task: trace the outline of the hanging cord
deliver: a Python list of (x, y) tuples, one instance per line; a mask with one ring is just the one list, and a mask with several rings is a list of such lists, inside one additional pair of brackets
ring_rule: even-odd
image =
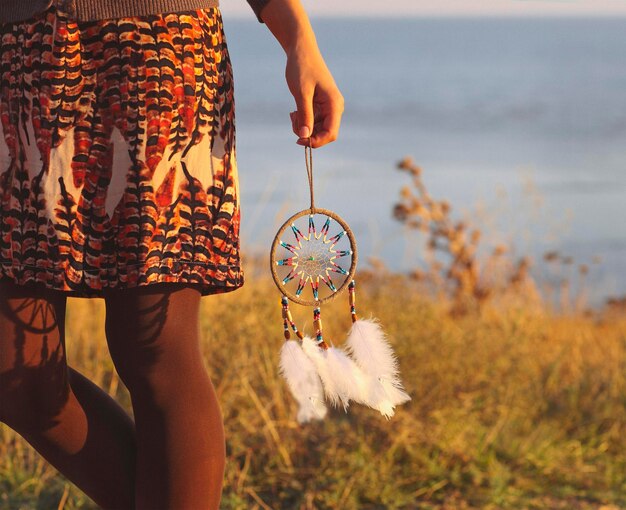
[[(311, 212), (312, 214), (315, 208), (314, 203), (313, 176), (312, 148), (310, 144), (311, 144), (311, 136), (308, 139), (308, 145), (305, 145), (305, 161), (307, 170), (307, 174), (309, 182), (310, 192), (310, 206)], [(308, 148), (308, 154), (306, 153)]]

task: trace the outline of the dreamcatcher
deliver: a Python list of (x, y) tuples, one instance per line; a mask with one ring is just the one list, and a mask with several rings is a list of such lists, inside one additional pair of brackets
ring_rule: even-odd
[[(314, 206), (312, 151), (310, 144), (305, 147), (305, 158), (310, 190), (310, 207), (291, 216), (279, 229), (272, 244), (270, 256), (271, 271), (275, 283), (283, 295), (281, 301), (285, 341), (280, 352), (279, 368), (299, 406), (297, 418), (300, 423), (323, 418), (327, 413), (326, 399), (335, 407), (342, 405), (345, 412), (351, 401), (361, 403), (377, 410), (388, 419), (393, 416), (395, 407), (410, 400), (401, 383), (397, 360), (378, 321), (374, 318), (364, 319), (357, 317), (355, 305), (355, 273), (357, 261), (357, 249), (354, 235), (345, 221), (332, 211)], [(325, 339), (323, 335), (320, 304), (334, 298), (347, 288), (352, 324), (348, 333), (344, 349)], [(315, 337), (306, 335), (296, 327), (289, 309), (289, 300), (302, 305), (312, 306)]]

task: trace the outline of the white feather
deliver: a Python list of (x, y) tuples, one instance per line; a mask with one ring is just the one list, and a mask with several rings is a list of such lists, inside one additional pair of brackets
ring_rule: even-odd
[(331, 372), (328, 362), (327, 351), (319, 347), (315, 341), (310, 336), (305, 336), (302, 342), (302, 348), (304, 352), (313, 363), (322, 382), (325, 394), (333, 406), (338, 407), (339, 402), (343, 403), (344, 411), (347, 411), (349, 396), (342, 392)]
[(388, 419), (394, 414), (394, 401), (384, 386), (373, 376), (365, 371), (342, 349), (332, 345), (325, 353), (327, 357), (329, 370), (340, 392), (357, 402), (368, 406), (379, 411)]
[(410, 395), (406, 392), (402, 386), (402, 384), (399, 380), (395, 381), (392, 381), (384, 379), (379, 379), (380, 384), (384, 389), (386, 394), (395, 407), (395, 405), (399, 405), (407, 402), (411, 400)]
[(395, 405), (381, 384), (372, 376), (368, 374), (370, 386), (369, 387), (369, 398), (371, 402), (371, 407), (377, 410), (388, 419), (395, 414)]
[(322, 385), (313, 362), (307, 357), (298, 341), (288, 340), (283, 343), (280, 353), (279, 369), (281, 374), (285, 379), (292, 394), (299, 404), (297, 419), (300, 424), (305, 423), (313, 419), (323, 419), (327, 411), (324, 401)]
[(373, 378), (371, 385), (371, 400), (376, 403), (375, 406), (386, 416), (393, 415), (393, 407), (411, 400), (410, 396), (405, 392), (400, 379), (398, 362), (392, 348), (389, 344), (385, 334), (377, 320), (373, 319), (359, 319), (352, 324), (346, 342), (346, 348), (359, 367)]
[(369, 385), (368, 377), (348, 355), (345, 351), (332, 345), (325, 352), (330, 373), (339, 392), (345, 399), (344, 405), (346, 408), (350, 399), (363, 404), (369, 405)]

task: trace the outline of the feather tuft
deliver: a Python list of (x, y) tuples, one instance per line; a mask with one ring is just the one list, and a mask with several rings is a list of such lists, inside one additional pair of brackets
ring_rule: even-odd
[(340, 401), (347, 413), (349, 396), (342, 392), (342, 388), (340, 388), (329, 366), (327, 354), (328, 350), (324, 350), (318, 346), (316, 342), (310, 336), (305, 336), (302, 341), (302, 348), (304, 352), (313, 363), (322, 382), (324, 391), (329, 401), (334, 407), (338, 407)]
[(394, 408), (395, 404), (393, 397), (375, 377), (363, 370), (344, 350), (332, 345), (326, 352), (329, 369), (341, 393), (358, 403), (363, 404), (381, 412), (388, 419), (394, 415)]
[(307, 356), (298, 342), (294, 340), (288, 340), (283, 343), (280, 353), (279, 369), (281, 374), (285, 379), (292, 394), (299, 404), (297, 420), (301, 425), (314, 419), (322, 420), (325, 416), (327, 411), (324, 401), (322, 385), (314, 364)]
[(346, 350), (354, 359), (357, 365), (371, 377), (370, 384), (370, 400), (379, 411), (388, 418), (393, 415), (393, 408), (412, 399), (405, 391), (400, 380), (398, 361), (377, 319), (358, 319), (352, 325), (346, 341)]
[(369, 388), (370, 384), (368, 377), (348, 355), (344, 350), (332, 345), (325, 352), (329, 369), (332, 376), (342, 398), (343, 405), (346, 409), (350, 399), (362, 404), (369, 405)]
[(369, 385), (369, 394), (370, 406), (379, 411), (387, 420), (395, 414), (395, 404), (378, 380), (370, 374), (367, 374)]

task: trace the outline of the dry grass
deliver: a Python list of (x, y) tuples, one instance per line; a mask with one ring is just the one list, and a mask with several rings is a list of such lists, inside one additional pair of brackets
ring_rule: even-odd
[[(228, 461), (223, 499), (223, 509), (592, 509), (613, 510), (626, 507), (626, 305), (616, 299), (603, 312), (587, 313), (580, 306), (557, 312), (545, 304), (523, 261), (506, 259), (507, 247), (500, 248), (484, 261), (476, 257), (480, 235), (469, 225), (453, 221), (450, 204), (432, 199), (424, 188), (417, 167), (407, 160), (400, 164), (412, 175), (415, 189), (404, 188), (395, 216), (430, 237), (430, 258), (427, 270), (414, 272), (411, 278), (386, 271), (363, 270), (357, 274), (357, 312), (363, 317), (373, 314), (382, 321), (398, 354), (404, 385), (414, 399), (397, 409), (396, 415), (388, 422), (376, 411), (354, 404), (348, 414), (334, 409), (325, 421), (299, 426), (295, 420), (296, 406), (278, 372), (278, 354), (282, 340), (280, 295), (273, 285), (265, 261), (246, 260), (246, 285), (232, 294), (203, 298), (201, 320), (202, 348), (206, 365), (219, 394), (226, 428)], [(20, 436), (0, 425), (0, 509), (60, 509), (95, 508), (84, 495), (38, 456)], [(115, 397), (130, 412), (129, 394), (114, 372), (103, 335), (104, 301), (70, 299), (67, 320), (68, 361)], [(351, 323), (347, 296), (324, 307), (325, 336), (340, 345)], [(298, 326), (311, 332), (312, 311), (295, 305), (291, 308)], [(546, 263), (554, 263), (560, 255), (546, 255)]]
[[(202, 329), (204, 360), (219, 393), (228, 437), (228, 461), (222, 508), (322, 509), (399, 508), (600, 508), (604, 505), (626, 506), (626, 316), (614, 313), (609, 321), (582, 315), (563, 317), (545, 313), (520, 298), (515, 305), (483, 308), (480, 313), (451, 316), (447, 305), (419, 295), (414, 282), (398, 276), (382, 281), (364, 275), (360, 280), (358, 302), (361, 314), (379, 316), (390, 335), (399, 357), (405, 386), (414, 398), (388, 422), (373, 410), (356, 405), (347, 414), (335, 409), (325, 421), (300, 427), (295, 420), (295, 404), (277, 373), (277, 356), (282, 340), (279, 296), (268, 276), (258, 277), (251, 268), (247, 284), (233, 294), (203, 298)], [(0, 429), (0, 508), (93, 508), (82, 494), (47, 465), (21, 438), (5, 427)], [(70, 299), (67, 337), (69, 362), (87, 374), (129, 408), (128, 393), (113, 372), (102, 331), (103, 301)], [(339, 298), (324, 315), (328, 336), (339, 344), (349, 325), (348, 304)], [(293, 306), (298, 323), (310, 331), (309, 311)]]

